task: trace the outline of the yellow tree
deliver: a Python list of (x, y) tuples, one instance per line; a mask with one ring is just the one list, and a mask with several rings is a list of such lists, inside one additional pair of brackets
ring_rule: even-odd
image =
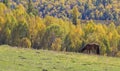
[(84, 37), (86, 41), (87, 37), (89, 37), (90, 35), (90, 34), (94, 33), (96, 29), (95, 24), (93, 21), (89, 21), (83, 28), (83, 29), (85, 33)]
[(116, 55), (114, 54), (118, 51), (119, 39), (120, 41), (120, 36), (116, 29), (116, 27), (114, 23), (112, 23), (107, 27), (109, 28), (108, 32), (108, 36), (110, 43), (110, 44), (112, 55)]
[(80, 15), (80, 13), (76, 5), (72, 10), (72, 20), (73, 24), (75, 24), (76, 26), (78, 18)]
[(81, 37), (85, 34), (84, 33), (80, 25), (77, 25), (77, 27), (73, 25), (72, 24), (70, 28), (71, 30), (66, 36), (64, 40), (64, 50), (69, 51), (73, 51), (78, 52), (79, 50), (82, 46), (82, 38), (84, 37)]
[[(44, 50), (45, 49), (52, 49), (53, 44), (55, 44), (56, 40), (57, 42), (59, 38), (60, 42), (58, 45), (54, 45), (57, 46), (60, 45), (58, 46), (62, 45), (60, 44), (63, 43), (64, 34), (64, 30), (60, 25), (56, 24), (52, 24), (46, 28), (45, 33), (43, 37), (41, 42), (43, 42), (41, 44)], [(58, 47), (56, 47), (56, 48), (57, 48)], [(61, 49), (62, 48), (60, 48), (60, 49)]]
[(31, 40), (32, 46), (32, 47), (37, 48), (39, 47), (41, 40), (44, 34), (45, 28), (46, 30), (46, 25), (44, 25), (43, 19), (39, 18), (41, 17), (35, 16), (30, 16), (28, 23), (29, 23), (29, 35)]

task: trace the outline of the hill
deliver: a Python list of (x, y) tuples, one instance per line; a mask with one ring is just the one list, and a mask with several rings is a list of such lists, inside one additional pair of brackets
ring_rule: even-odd
[(21, 48), (12, 47), (5, 45), (1, 46), (0, 47), (0, 71), (119, 71), (120, 69), (120, 60), (119, 58), (105, 57), (103, 56), (89, 55), (77, 53), (70, 53), (58, 52), (43, 50), (37, 50)]
[[(39, 16), (44, 18), (46, 15), (47, 17), (47, 15), (56, 17), (65, 19), (66, 18), (70, 19), (71, 21), (76, 14), (77, 16), (77, 18), (80, 19), (84, 20), (88, 19), (99, 20), (118, 20), (119, 22), (120, 18), (120, 14), (119, 16), (120, 11), (119, 6), (120, 8), (120, 1), (118, 0), (83, 0), (85, 1), (81, 0), (5, 0), (6, 1), (5, 4), (8, 1), (9, 1), (9, 4), (12, 9), (16, 8), (17, 5), (22, 4), (24, 5), (24, 7), (33, 13), (39, 15)], [(30, 5), (28, 4), (31, 3)]]

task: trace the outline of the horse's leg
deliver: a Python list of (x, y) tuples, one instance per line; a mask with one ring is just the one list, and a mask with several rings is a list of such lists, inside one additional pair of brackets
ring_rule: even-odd
[(96, 54), (96, 47), (94, 45), (93, 50), (93, 54)]

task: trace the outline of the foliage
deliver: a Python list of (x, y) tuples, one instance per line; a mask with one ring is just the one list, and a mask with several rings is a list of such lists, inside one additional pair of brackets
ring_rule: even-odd
[[(19, 46), (21, 42), (21, 46), (26, 47), (31, 47), (37, 49), (45, 49), (61, 51), (67, 51), (78, 52), (80, 48), (89, 43), (96, 43), (100, 45), (101, 55), (112, 55), (116, 56), (117, 54), (120, 50), (120, 27), (119, 25), (115, 25), (114, 22), (110, 22), (109, 24), (99, 23), (99, 24), (97, 23), (93, 20), (85, 20), (85, 23), (82, 23), (82, 20), (78, 20), (80, 16), (82, 19), (81, 15), (85, 15), (84, 14), (77, 12), (79, 11), (78, 6), (73, 7), (73, 9), (70, 13), (72, 19), (74, 18), (73, 22), (72, 22), (66, 18), (63, 19), (51, 16), (47, 16), (43, 18), (39, 17), (39, 16), (34, 14), (28, 13), (26, 8), (21, 4), (18, 5), (13, 9), (6, 7), (6, 5), (2, 3), (0, 3), (0, 44), (6, 44), (14, 46)], [(101, 2), (97, 2), (98, 5), (95, 5), (97, 6), (100, 6), (100, 10), (102, 8), (106, 8), (106, 5), (112, 2), (105, 3), (102, 7)], [(94, 7), (94, 5), (91, 5), (91, 1), (90, 3), (89, 1), (90, 5), (85, 4), (85, 9), (91, 9), (91, 7)], [(99, 11), (95, 10), (95, 18), (96, 16), (99, 20), (98, 14), (100, 16)], [(80, 12), (86, 13), (83, 11), (85, 10), (81, 8)], [(64, 4), (62, 4), (62, 7), (59, 8), (62, 9), (64, 8)], [(65, 3), (64, 0), (63, 1), (62, 3)], [(69, 3), (70, 1), (66, 3), (70, 4)], [(101, 18), (103, 18), (102, 15)]]
[(62, 47), (62, 40), (59, 38), (55, 38), (55, 39), (52, 44), (51, 47), (52, 49), (58, 51), (63, 50), (61, 49)]
[[(23, 4), (24, 7), (26, 7), (28, 13), (31, 13), (35, 15), (39, 15), (41, 17), (45, 17), (49, 15), (49, 16), (53, 16), (55, 17), (64, 19), (64, 17), (70, 19), (74, 24), (76, 20), (73, 21), (73, 19), (78, 18), (78, 19), (87, 20), (91, 19), (96, 20), (112, 20), (119, 21), (120, 17), (119, 15), (120, 9), (119, 10), (120, 5), (120, 1), (118, 0), (83, 0), (85, 1), (81, 0), (18, 0), (20, 1), (16, 0), (11, 1), (14, 2), (10, 5), (11, 9), (13, 6), (14, 8), (19, 4)], [(73, 16), (71, 11), (73, 10), (73, 12), (76, 12)], [(6, 2), (7, 1), (9, 0), (7, 0), (2, 0)], [(75, 14), (78, 14), (76, 15), (75, 17)], [(81, 14), (81, 15), (77, 15), (79, 14)]]
[(76, 26), (77, 22), (79, 16), (80, 18), (80, 14), (77, 7), (74, 7), (72, 13), (72, 18), (73, 24), (75, 24)]
[(8, 1), (10, 0), (3, 0), (3, 2), (7, 7), (8, 5)]
[(22, 38), (20, 42), (20, 46), (26, 48), (31, 48), (31, 41), (27, 38)]
[(77, 27), (73, 26), (71, 26), (70, 30), (71, 28), (71, 30), (66, 36), (64, 40), (64, 47), (66, 51), (73, 51), (78, 52), (82, 45), (82, 37), (84, 33), (83, 32), (81, 28), (81, 26), (77, 25)]
[[(42, 40), (42, 44), (43, 48), (47, 49), (45, 48), (50, 49), (51, 49), (53, 45), (54, 43), (55, 45), (55, 43), (58, 39), (56, 38), (59, 38), (59, 40), (63, 40), (64, 36), (64, 32), (63, 28), (59, 25), (55, 24), (50, 25), (49, 27), (47, 27), (44, 35)], [(61, 45), (60, 44), (60, 46), (61, 46)], [(57, 48), (57, 47), (56, 46), (56, 48)]]

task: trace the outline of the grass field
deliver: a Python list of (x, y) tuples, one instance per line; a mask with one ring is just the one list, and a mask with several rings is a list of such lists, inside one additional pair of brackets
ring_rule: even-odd
[(77, 53), (72, 53), (58, 52), (43, 50), (39, 50), (27, 49), (11, 47), (6, 45), (2, 45), (4, 46), (0, 46), (0, 71), (120, 71), (120, 58), (115, 58), (102, 56), (90, 55), (83, 54)]

